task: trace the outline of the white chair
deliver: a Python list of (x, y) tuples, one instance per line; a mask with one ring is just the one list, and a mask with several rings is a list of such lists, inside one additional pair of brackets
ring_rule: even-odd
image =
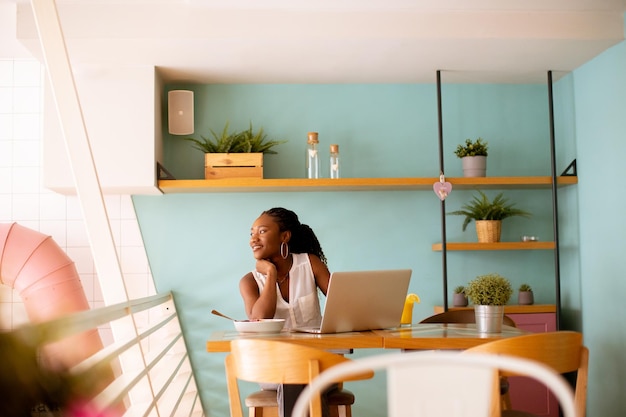
[(562, 407), (564, 417), (578, 417), (575, 410), (573, 391), (565, 379), (548, 366), (535, 361), (504, 355), (476, 354), (443, 351), (421, 352), (384, 354), (358, 359), (329, 368), (314, 379), (298, 399), (293, 410), (292, 417), (305, 417), (310, 399), (315, 397), (316, 393), (334, 381), (348, 378), (352, 375), (361, 373), (365, 370), (386, 370), (387, 378), (388, 417), (462, 417), (483, 417), (500, 415), (499, 370), (522, 374), (539, 380), (547, 386), (555, 395)]

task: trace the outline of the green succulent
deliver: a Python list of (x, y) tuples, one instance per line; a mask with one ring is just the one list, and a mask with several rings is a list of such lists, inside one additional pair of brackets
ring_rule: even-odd
[(519, 291), (522, 292), (531, 292), (532, 290), (531, 286), (528, 284), (521, 284), (519, 288)]
[(461, 210), (450, 212), (447, 214), (456, 215), (461, 215), (465, 216), (462, 228), (464, 232), (469, 224), (472, 220), (502, 220), (509, 217), (518, 216), (531, 217), (530, 213), (521, 209), (515, 208), (513, 203), (509, 203), (507, 198), (503, 198), (503, 193), (499, 193), (491, 202), (483, 191), (478, 190), (479, 196), (474, 196), (470, 202), (463, 205)]
[(510, 281), (504, 277), (496, 273), (482, 275), (478, 276), (466, 285), (465, 293), (472, 302), (477, 305), (489, 305), (502, 306), (507, 304), (513, 292)]
[(474, 143), (471, 139), (466, 139), (465, 145), (459, 144), (456, 149), (454, 153), (460, 158), (471, 156), (488, 156), (488, 142), (484, 142), (482, 138), (478, 138)]
[(461, 285), (458, 286), (454, 288), (454, 293), (457, 294), (465, 294), (465, 287)]
[(251, 122), (248, 129), (238, 132), (230, 133), (228, 121), (219, 135), (211, 129), (211, 133), (212, 137), (201, 136), (201, 140), (193, 138), (183, 138), (193, 143), (193, 147), (205, 153), (257, 153), (276, 154), (277, 152), (271, 148), (287, 141), (268, 140), (267, 135), (262, 128), (255, 132)]

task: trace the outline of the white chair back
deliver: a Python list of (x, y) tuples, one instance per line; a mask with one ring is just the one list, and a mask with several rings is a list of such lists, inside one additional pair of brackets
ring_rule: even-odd
[(561, 405), (564, 417), (576, 417), (573, 392), (571, 387), (563, 377), (550, 368), (538, 362), (505, 355), (474, 354), (442, 351), (417, 352), (386, 354), (372, 356), (337, 365), (323, 372), (311, 382), (299, 398), (292, 413), (292, 417), (305, 417), (311, 396), (328, 386), (332, 382), (366, 370), (387, 370), (388, 417), (483, 417), (501, 415), (498, 370), (514, 372), (534, 378), (545, 384), (555, 395)]

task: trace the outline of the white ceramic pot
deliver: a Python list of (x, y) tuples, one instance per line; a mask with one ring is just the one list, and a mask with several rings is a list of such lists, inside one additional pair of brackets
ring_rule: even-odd
[(468, 156), (461, 158), (462, 162), (464, 177), (486, 177), (486, 164), (487, 156)]

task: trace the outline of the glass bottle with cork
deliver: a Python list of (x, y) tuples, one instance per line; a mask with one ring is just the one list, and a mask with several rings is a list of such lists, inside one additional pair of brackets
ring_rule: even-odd
[(339, 161), (339, 144), (330, 144), (330, 178), (335, 179), (340, 178)]
[(318, 136), (318, 132), (308, 132), (307, 137), (306, 164), (306, 168), (307, 178), (311, 179), (315, 179), (319, 178), (320, 163), (319, 159), (318, 148), (319, 143)]

